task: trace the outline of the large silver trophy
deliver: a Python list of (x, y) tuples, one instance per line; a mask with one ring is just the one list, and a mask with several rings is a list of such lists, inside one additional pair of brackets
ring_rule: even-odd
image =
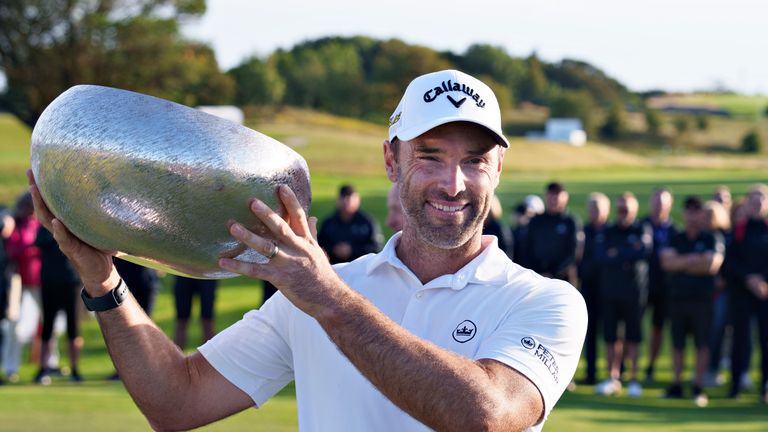
[(32, 166), (41, 194), (51, 210), (75, 235), (96, 248), (119, 251), (124, 259), (177, 274), (200, 278), (223, 278), (236, 276), (219, 268), (217, 262), (220, 257), (234, 257), (251, 262), (265, 262), (266, 258), (231, 237), (227, 228), (230, 221), (238, 221), (269, 238), (269, 232), (248, 209), (249, 198), (259, 198), (279, 213), (284, 214), (275, 193), (277, 184), (285, 184), (292, 188), (305, 210), (309, 210), (311, 196), (308, 167), (303, 158), (291, 149), (269, 137), (242, 126), (176, 103), (132, 92), (99, 86), (81, 85), (69, 89), (52, 102), (42, 114), (32, 133), (31, 152)]

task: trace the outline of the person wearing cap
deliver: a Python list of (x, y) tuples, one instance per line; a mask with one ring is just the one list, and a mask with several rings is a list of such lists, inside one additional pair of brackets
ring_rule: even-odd
[(379, 224), (372, 217), (360, 210), (360, 194), (350, 185), (344, 185), (340, 187), (336, 205), (336, 211), (323, 221), (318, 236), (318, 243), (326, 252), (332, 264), (352, 261), (366, 254), (377, 252), (381, 249), (382, 236)]
[[(281, 290), (258, 310), (253, 310), (186, 358), (129, 298), (119, 306), (97, 314), (111, 354), (127, 388), (154, 428), (187, 430), (263, 403), (295, 379), (300, 430), (314, 431), (539, 430), (576, 370), (586, 327), (586, 308), (577, 290), (566, 282), (548, 279), (511, 262), (492, 238), (480, 235), (501, 170), (503, 154), (508, 142), (501, 132), (499, 105), (489, 86), (459, 71), (448, 70), (420, 76), (410, 83), (390, 122), (389, 137), (383, 145), (387, 178), (398, 183), (404, 218), (403, 230), (392, 237), (381, 252), (332, 267), (312, 235), (316, 220), (307, 218), (291, 189), (280, 185), (276, 192), (287, 213), (285, 221), (258, 199), (250, 203), (250, 209), (270, 230), (275, 240), (267, 240), (236, 222), (229, 227), (231, 235), (270, 259), (265, 264), (227, 259), (219, 261), (224, 270), (271, 281)], [(87, 295), (99, 298), (121, 284), (106, 254), (86, 247), (51, 217), (33, 185), (40, 220), (53, 228), (62, 248), (80, 268)]]
[(528, 267), (525, 261), (525, 251), (529, 222), (535, 216), (544, 212), (544, 204), (540, 197), (536, 195), (527, 195), (523, 201), (514, 207), (513, 212), (514, 221), (511, 240), (512, 248), (512, 252), (511, 257), (515, 263), (525, 267)]
[(664, 395), (669, 398), (679, 398), (683, 396), (682, 382), (683, 360), (686, 337), (689, 333), (693, 336), (696, 349), (695, 371), (693, 381), (692, 397), (696, 405), (702, 407), (707, 405), (708, 400), (703, 388), (703, 380), (709, 357), (709, 342), (713, 312), (713, 296), (716, 276), (723, 262), (725, 249), (724, 240), (721, 233), (706, 230), (702, 202), (697, 196), (689, 196), (685, 199), (683, 214), (685, 229), (671, 238), (669, 244), (661, 252), (661, 264), (664, 270), (668, 272), (668, 307), (673, 345), (673, 382)]
[(584, 230), (584, 240), (578, 262), (578, 273), (580, 284), (580, 291), (586, 302), (589, 318), (585, 343), (586, 376), (584, 380), (585, 384), (594, 385), (597, 381), (597, 356), (598, 326), (600, 322), (600, 266), (595, 257), (595, 245), (605, 241), (605, 233), (610, 210), (610, 200), (605, 194), (598, 192), (593, 192), (588, 195), (587, 206), (588, 218)]
[(576, 284), (576, 269), (575, 265), (576, 255), (581, 229), (577, 220), (566, 211), (569, 195), (562, 184), (558, 182), (553, 182), (548, 184), (546, 188), (545, 203), (546, 211), (532, 218), (529, 225), (525, 249), (525, 262), (529, 268), (545, 276), (567, 281), (574, 285)]
[[(616, 220), (605, 229), (604, 240), (594, 244), (594, 257), (599, 266), (600, 307), (603, 326), (603, 336), (609, 377), (595, 387), (596, 394), (615, 395), (620, 393), (622, 389), (621, 377), (624, 352), (629, 363), (629, 381), (627, 389), (628, 397), (638, 397), (642, 395), (642, 387), (638, 380), (639, 344), (642, 340), (642, 312), (647, 294), (648, 260), (652, 247), (652, 231), (649, 225), (637, 221), (639, 203), (632, 192), (624, 192), (615, 200)], [(623, 337), (617, 332), (621, 323), (625, 324)]]

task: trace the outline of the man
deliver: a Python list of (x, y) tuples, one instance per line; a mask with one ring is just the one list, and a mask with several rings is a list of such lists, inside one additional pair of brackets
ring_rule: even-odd
[(692, 333), (696, 349), (695, 374), (692, 395), (697, 406), (702, 407), (707, 406), (708, 400), (703, 390), (703, 381), (708, 362), (709, 352), (708, 346), (711, 330), (713, 311), (713, 294), (715, 287), (715, 277), (723, 263), (725, 246), (721, 234), (704, 231), (704, 214), (701, 200), (694, 196), (688, 196), (684, 203), (684, 213), (685, 230), (672, 237), (668, 245), (661, 252), (661, 264), (663, 269), (668, 272), (668, 315), (670, 319), (673, 342), (673, 384), (665, 391), (668, 398), (679, 398), (683, 396), (682, 381), (683, 357), (687, 332)]
[(343, 185), (340, 189), (335, 212), (322, 223), (318, 238), (319, 244), (327, 253), (332, 264), (351, 261), (368, 253), (376, 252), (381, 249), (381, 235), (378, 223), (368, 215), (359, 210), (360, 204), (360, 196), (351, 185)]
[(386, 224), (395, 234), (403, 229), (403, 217), (402, 206), (400, 202), (399, 190), (397, 182), (393, 182), (389, 190), (387, 196), (387, 213)]
[[(392, 237), (382, 252), (332, 267), (313, 237), (315, 219), (308, 220), (291, 189), (281, 185), (276, 192), (288, 214), (286, 222), (258, 199), (249, 208), (272, 231), (274, 242), (250, 232), (238, 222), (229, 227), (233, 236), (271, 259), (265, 265), (226, 259), (219, 260), (223, 269), (273, 282), (281, 291), (258, 310), (254, 310), (186, 358), (129, 298), (120, 306), (97, 314), (113, 359), (135, 401), (156, 429), (194, 428), (262, 403), (295, 378), (301, 430), (538, 430), (575, 372), (586, 326), (586, 309), (578, 292), (566, 283), (543, 278), (510, 262), (492, 239), (479, 234), (501, 172), (503, 153), (509, 142), (502, 136), (498, 104), (489, 86), (459, 71), (442, 71), (418, 77), (409, 86), (391, 120), (389, 139), (383, 146), (388, 179), (398, 182), (404, 217), (403, 232)], [(36, 188), (32, 186), (42, 221), (52, 225), (63, 249), (80, 267), (88, 297), (108, 295), (120, 282), (106, 254), (86, 247), (49, 214)]]
[(768, 185), (759, 184), (752, 187), (748, 193), (746, 206), (749, 218), (746, 224), (736, 225), (728, 258), (732, 282), (728, 284), (731, 289), (731, 315), (733, 322), (733, 338), (731, 360), (731, 386), (729, 397), (737, 398), (742, 389), (740, 377), (746, 372), (749, 361), (751, 329), (751, 322), (755, 316), (759, 327), (759, 339), (761, 355), (761, 373), (760, 398), (762, 402), (768, 404), (768, 282), (768, 220)]
[[(642, 312), (647, 293), (648, 256), (651, 252), (652, 242), (650, 227), (637, 221), (638, 201), (631, 192), (624, 192), (616, 201), (616, 222), (606, 229), (604, 240), (595, 242), (595, 259), (600, 265), (601, 310), (603, 321), (603, 334), (609, 375), (608, 379), (600, 383), (595, 389), (598, 394), (609, 395), (619, 394), (622, 388), (621, 377), (621, 366), (625, 351), (630, 364), (630, 381), (627, 389), (629, 397), (639, 397), (642, 393), (642, 388), (637, 378), (639, 353), (638, 346), (642, 339), (641, 326)], [(620, 321), (624, 323), (624, 336), (619, 338), (618, 329)]]
[[(10, 277), (8, 269), (8, 261), (5, 246), (6, 239), (10, 237), (15, 227), (15, 222), (10, 211), (6, 206), (0, 205), (0, 366), (3, 365), (5, 347), (3, 341), (6, 313), (8, 306), (8, 298), (10, 287)], [(0, 385), (5, 383), (0, 373)]]
[(673, 196), (670, 190), (662, 186), (653, 190), (650, 199), (650, 214), (642, 221), (651, 226), (653, 233), (653, 249), (649, 259), (649, 273), (647, 306), (652, 309), (651, 326), (651, 332), (649, 340), (649, 354), (648, 363), (645, 373), (647, 382), (652, 382), (654, 377), (655, 364), (661, 349), (663, 338), (663, 328), (667, 314), (666, 301), (667, 297), (666, 288), (666, 275), (660, 264), (660, 253), (666, 246), (671, 238), (677, 234), (677, 230), (670, 216), (673, 204)]
[(536, 195), (527, 195), (523, 202), (519, 203), (513, 210), (513, 223), (514, 227), (511, 238), (512, 248), (512, 259), (521, 266), (528, 267), (525, 257), (525, 248), (527, 245), (527, 236), (530, 220), (535, 216), (544, 212), (544, 204), (540, 197)]
[(557, 182), (547, 184), (545, 199), (546, 212), (532, 218), (529, 224), (525, 250), (525, 262), (529, 268), (545, 276), (567, 281), (574, 285), (576, 284), (576, 273), (575, 262), (578, 240), (581, 235), (580, 227), (574, 218), (566, 213), (569, 195), (562, 184)]
[(578, 271), (580, 282), (580, 290), (585, 300), (589, 316), (585, 345), (586, 365), (586, 372), (585, 383), (591, 385), (596, 383), (597, 346), (598, 332), (600, 320), (600, 266), (595, 257), (595, 244), (605, 241), (605, 231), (610, 209), (610, 200), (604, 193), (594, 192), (589, 195), (587, 203), (588, 222), (584, 229), (584, 238), (583, 247), (578, 266)]

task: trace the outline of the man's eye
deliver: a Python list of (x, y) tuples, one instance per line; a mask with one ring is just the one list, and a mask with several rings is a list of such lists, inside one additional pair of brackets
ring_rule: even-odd
[(418, 159), (423, 160), (434, 161), (436, 161), (439, 160), (435, 157), (433, 156), (429, 156), (425, 155), (423, 156), (419, 156)]

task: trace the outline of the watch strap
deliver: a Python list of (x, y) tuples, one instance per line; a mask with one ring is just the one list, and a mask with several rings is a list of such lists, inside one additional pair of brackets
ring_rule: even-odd
[(100, 312), (111, 310), (121, 305), (128, 296), (128, 288), (122, 279), (121, 279), (117, 287), (111, 290), (103, 296), (93, 298), (86, 292), (85, 288), (81, 288), (81, 297), (86, 307), (89, 311)]

